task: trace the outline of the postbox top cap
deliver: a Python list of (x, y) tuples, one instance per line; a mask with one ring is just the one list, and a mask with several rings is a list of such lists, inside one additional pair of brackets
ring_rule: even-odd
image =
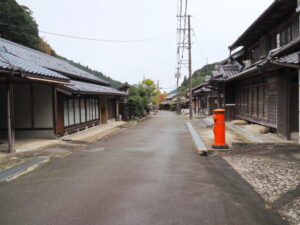
[(217, 110), (214, 110), (212, 111), (217, 113), (220, 112), (225, 112), (227, 110), (223, 109), (215, 109)]

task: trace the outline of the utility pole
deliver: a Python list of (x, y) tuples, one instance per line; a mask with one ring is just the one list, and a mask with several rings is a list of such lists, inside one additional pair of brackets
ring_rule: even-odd
[[(189, 60), (186, 60), (186, 50), (191, 48), (191, 36), (190, 17), (187, 12), (188, 12), (188, 0), (178, 0), (178, 8), (177, 19), (178, 17), (177, 24), (177, 68), (176, 66), (177, 72), (175, 76), (177, 80), (177, 113), (180, 113), (180, 100), (179, 85), (179, 81), (180, 77), (183, 72), (183, 66), (188, 64), (190, 68), (190, 72), (191, 70), (191, 54), (189, 54)], [(191, 78), (191, 72), (190, 73), (189, 73)], [(188, 42), (187, 44), (188, 40), (189, 38), (189, 44)], [(191, 86), (190, 89), (191, 91)]]
[(158, 111), (159, 109), (159, 92), (160, 88), (159, 87), (159, 79), (157, 82), (157, 102), (156, 107)]
[[(299, 140), (298, 141), (300, 145), (300, 69), (298, 69), (298, 97), (299, 95), (298, 99), (299, 103), (298, 105), (298, 109), (299, 113), (298, 114), (299, 122), (298, 129), (299, 133), (298, 136)], [(298, 13), (300, 12), (300, 0), (298, 0), (297, 3), (298, 3), (297, 6), (298, 6), (296, 10), (297, 14)], [(300, 15), (298, 15), (299, 18), (298, 18), (300, 22)]]
[(191, 23), (190, 19), (191, 17), (192, 16), (188, 15), (188, 45), (189, 69), (189, 110), (190, 120), (194, 119), (193, 118), (193, 101), (192, 84), (192, 64), (191, 47)]
[(177, 80), (177, 99), (176, 110), (177, 114), (180, 114), (181, 113), (180, 104), (179, 88), (179, 84), (180, 74), (179, 69), (178, 67), (177, 72), (175, 76)]

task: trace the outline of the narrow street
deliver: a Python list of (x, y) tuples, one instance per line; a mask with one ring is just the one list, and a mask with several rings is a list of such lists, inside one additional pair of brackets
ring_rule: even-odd
[(218, 157), (201, 157), (193, 152), (193, 143), (184, 120), (170, 112), (160, 112), (159, 114), (131, 128), (125, 129), (120, 132), (75, 153), (69, 157), (51, 160), (48, 164), (11, 182), (0, 184), (0, 224), (7, 225), (132, 225), (267, 225), (282, 225), (286, 224), (278, 214), (266, 209), (263, 201), (259, 196), (224, 160)]

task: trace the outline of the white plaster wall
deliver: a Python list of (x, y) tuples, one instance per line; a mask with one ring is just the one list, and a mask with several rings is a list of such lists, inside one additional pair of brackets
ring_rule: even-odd
[[(53, 127), (53, 99), (52, 86), (45, 84), (33, 84), (33, 100), (34, 104), (33, 108), (34, 116), (34, 128), (49, 128), (49, 130), (16, 130), (16, 138), (56, 138), (54, 134)], [(14, 93), (14, 109), (15, 129), (22, 129), (31, 128), (32, 124), (31, 112), (32, 110), (31, 95), (31, 91), (30, 84), (26, 83), (21, 84), (15, 84)], [(4, 84), (0, 84), (0, 99), (4, 104), (0, 111), (0, 124), (1, 128), (7, 128), (6, 97), (6, 92), (5, 94), (6, 87)], [(0, 137), (7, 137), (7, 131), (0, 131)]]
[(29, 84), (15, 84), (14, 91), (14, 111), (15, 117), (14, 115), (15, 121), (15, 128), (31, 128), (32, 121), (31, 114), (31, 102), (30, 95), (31, 97), (30, 86)]
[(33, 85), (34, 101), (34, 128), (53, 128), (53, 100), (52, 87), (48, 85), (44, 84), (35, 84)]

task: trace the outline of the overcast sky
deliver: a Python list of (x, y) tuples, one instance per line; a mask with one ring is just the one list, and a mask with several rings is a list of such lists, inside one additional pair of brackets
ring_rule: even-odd
[[(93, 38), (104, 39), (131, 40), (162, 37), (154, 41), (138, 43), (111, 43), (72, 39), (43, 33), (39, 33), (54, 49), (58, 54), (100, 71), (116, 80), (133, 84), (137, 83), (145, 77), (159, 82), (164, 91), (170, 91), (176, 87), (176, 82), (174, 76), (176, 69), (176, 28), (177, 0), (91, 0), (87, 1), (77, 0), (17, 0), (19, 4), (28, 6), (32, 11), (41, 31), (45, 31), (63, 34)], [(193, 59), (192, 65), (193, 71), (200, 68), (206, 64), (206, 57), (210, 63), (225, 59), (228, 55), (228, 46), (234, 42), (237, 38), (274, 0), (228, 0), (224, 1), (216, 0), (188, 0), (188, 12), (193, 16), (191, 22), (196, 34), (197, 39), (193, 36), (193, 47), (192, 51)], [(185, 69), (184, 74), (188, 74)]]

